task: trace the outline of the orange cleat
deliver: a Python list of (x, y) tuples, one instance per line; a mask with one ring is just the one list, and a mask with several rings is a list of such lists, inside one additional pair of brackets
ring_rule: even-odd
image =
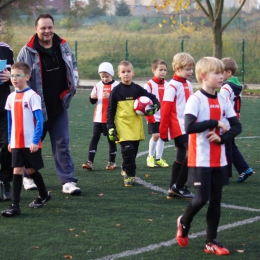
[(204, 252), (206, 253), (220, 255), (228, 255), (230, 254), (229, 250), (225, 248), (215, 239), (213, 241), (206, 244), (205, 245)]
[(188, 238), (189, 227), (185, 226), (186, 225), (181, 224), (181, 217), (183, 216), (180, 216), (177, 220), (177, 230), (176, 239), (179, 245), (183, 247), (186, 247), (187, 246), (189, 241)]

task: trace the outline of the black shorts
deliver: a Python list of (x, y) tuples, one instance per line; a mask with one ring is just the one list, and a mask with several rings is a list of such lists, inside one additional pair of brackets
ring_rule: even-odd
[(148, 123), (148, 134), (152, 134), (159, 133), (159, 130), (160, 122), (156, 122), (154, 123)]
[(108, 134), (107, 124), (106, 123), (102, 123), (94, 122), (93, 125), (93, 135), (95, 135), (103, 133), (104, 136), (107, 136)]
[(43, 161), (41, 153), (41, 149), (40, 148), (37, 152), (31, 153), (29, 149), (30, 148), (24, 148), (20, 149), (12, 149), (12, 167), (25, 167), (26, 169), (31, 168), (35, 168), (33, 169), (38, 170), (44, 167)]
[(188, 134), (184, 134), (184, 135), (179, 136), (175, 138), (174, 137), (175, 146), (177, 147), (181, 146), (185, 146), (187, 149), (186, 145), (187, 147), (188, 139)]
[(188, 183), (191, 187), (195, 187), (216, 186), (221, 186), (228, 185), (229, 181), (229, 177), (228, 173), (227, 166), (223, 167), (216, 168), (202, 167), (190, 167), (188, 171)]

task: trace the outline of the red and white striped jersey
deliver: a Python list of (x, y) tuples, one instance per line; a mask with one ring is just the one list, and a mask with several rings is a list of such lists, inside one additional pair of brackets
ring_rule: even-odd
[[(148, 90), (146, 91), (153, 94), (154, 94), (161, 104), (162, 102), (165, 88), (168, 82), (163, 79), (162, 80), (155, 77), (152, 78), (152, 79), (147, 82), (144, 86), (144, 89)], [(154, 115), (146, 117), (148, 123), (160, 122), (161, 114), (160, 110), (158, 110)]]
[(101, 81), (97, 83), (92, 90), (91, 94), (96, 93), (97, 97), (97, 104), (95, 108), (93, 118), (93, 122), (104, 123), (108, 122), (107, 121), (107, 111), (109, 100), (109, 98), (103, 98), (103, 93), (108, 92), (106, 93), (111, 93), (112, 89), (120, 83), (118, 81), (114, 81), (113, 84), (108, 84), (110, 85), (105, 84)]
[[(164, 139), (168, 138), (170, 140), (182, 135), (186, 133), (184, 127), (184, 111), (186, 103), (191, 94), (193, 94), (193, 90), (192, 86), (190, 82), (184, 79), (174, 75), (174, 77), (167, 85), (165, 89), (164, 94), (163, 100), (161, 104), (161, 111), (160, 134), (160, 138)], [(182, 79), (182, 82), (178, 81)]]
[(235, 94), (232, 88), (227, 84), (226, 84), (222, 86), (220, 90), (220, 93), (225, 96), (228, 97), (234, 107), (234, 102)]
[[(207, 129), (206, 131), (199, 133), (195, 133), (189, 134), (188, 159), (188, 167), (221, 167), (227, 165), (227, 161), (225, 151), (225, 144), (218, 144), (214, 142), (209, 142), (207, 136), (208, 132), (214, 129)], [(186, 105), (184, 115), (189, 114), (193, 115), (197, 118), (196, 122), (201, 122), (212, 119), (220, 121), (225, 122), (228, 118), (236, 116), (231, 103), (227, 97), (225, 97), (218, 93), (216, 98), (211, 98), (206, 96), (199, 90), (190, 97)], [(218, 135), (222, 135), (222, 129), (216, 127), (215, 131)]]
[[(33, 111), (37, 110), (41, 110), (41, 98), (36, 92), (31, 89), (27, 90), (28, 91), (18, 93), (14, 91), (8, 97), (6, 103), (5, 109), (11, 111), (12, 122), (11, 133), (11, 148), (29, 148), (33, 141), (36, 122), (33, 113)], [(39, 144), (39, 148), (43, 147), (40, 140)]]

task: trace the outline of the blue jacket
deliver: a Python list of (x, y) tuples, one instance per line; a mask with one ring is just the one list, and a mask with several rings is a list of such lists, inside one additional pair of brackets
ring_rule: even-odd
[[(34, 44), (36, 33), (27, 44), (21, 50), (17, 57), (17, 61), (21, 61), (25, 62), (30, 65), (31, 69), (31, 77), (28, 84), (31, 88), (41, 96), (42, 102), (42, 109), (44, 121), (48, 121), (48, 117), (44, 100), (43, 92), (42, 75), (42, 63), (40, 59), (40, 55), (38, 53), (34, 48)], [(76, 61), (75, 57), (72, 51), (67, 42), (63, 39), (61, 39), (60, 48), (62, 56), (66, 66), (68, 83), (68, 89), (64, 91), (60, 95), (63, 107), (66, 109), (69, 107), (70, 102), (72, 98), (76, 92), (76, 88), (78, 83), (78, 73)]]

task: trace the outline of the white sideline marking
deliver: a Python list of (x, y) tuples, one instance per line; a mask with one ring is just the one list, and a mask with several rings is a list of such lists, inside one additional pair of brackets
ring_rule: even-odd
[(238, 137), (234, 139), (253, 139), (260, 138), (260, 136), (247, 136), (245, 137)]
[[(136, 177), (136, 182), (146, 187), (151, 189), (152, 190), (161, 192), (165, 194), (167, 194), (167, 190), (164, 189), (147, 182), (143, 180), (138, 177)], [(221, 203), (221, 206), (227, 208), (242, 210), (256, 212), (260, 212), (260, 209), (249, 208), (247, 207), (243, 207)], [(137, 157), (139, 157), (143, 155), (148, 154), (149, 151), (144, 151), (137, 154)], [(165, 145), (164, 149), (167, 148), (173, 147), (175, 145)], [(256, 136), (252, 137), (242, 137), (239, 139), (246, 138), (259, 138)]]
[[(143, 180), (138, 177), (135, 178), (137, 183), (142, 185), (146, 187), (151, 189), (152, 190), (161, 192), (165, 194), (167, 194), (167, 190), (164, 189), (157, 186), (152, 185), (152, 184), (147, 182)], [(249, 208), (247, 207), (243, 207), (221, 203), (221, 206), (227, 208), (242, 210), (256, 212), (260, 212), (260, 209)]]
[[(152, 244), (145, 247), (135, 249), (126, 251), (116, 254), (111, 255), (96, 259), (94, 260), (111, 260), (129, 256), (134, 255), (140, 254), (145, 252), (149, 252), (160, 248), (160, 247), (164, 246), (168, 247), (177, 243), (176, 239), (174, 237), (174, 239), (163, 242), (161, 242), (157, 244)], [(227, 229), (252, 223), (256, 222), (260, 220), (260, 216), (256, 216), (256, 217), (244, 220), (221, 226), (218, 227), (218, 232), (221, 231), (227, 230)], [(167, 190), (164, 189), (147, 182), (143, 180), (138, 177), (136, 177), (136, 182), (152, 190), (162, 192), (162, 193), (167, 194)], [(249, 208), (247, 207), (243, 207), (221, 203), (222, 208), (223, 207), (242, 210), (257, 212), (260, 212), (260, 209)], [(189, 238), (192, 239), (205, 235), (206, 235), (206, 230), (189, 235)], [(148, 152), (148, 151), (138, 152), (137, 157), (139, 157), (149, 153)], [(252, 137), (242, 137), (236, 139), (251, 138), (260, 138), (260, 136), (254, 136)], [(165, 145), (164, 149), (165, 148), (175, 147), (173, 146), (175, 145)]]
[[(111, 260), (129, 256), (134, 255), (140, 254), (145, 252), (149, 252), (158, 249), (163, 246), (168, 247), (177, 243), (176, 239), (172, 239), (167, 241), (156, 244), (152, 244), (145, 247), (135, 249), (126, 251), (116, 254), (111, 255), (96, 259), (97, 260)], [(218, 231), (228, 230), (227, 229), (252, 223), (256, 222), (260, 220), (260, 216), (256, 216), (256, 217), (236, 222), (232, 224), (225, 225), (218, 227)], [(192, 239), (202, 236), (206, 234), (206, 231), (202, 231), (189, 235), (189, 238)]]

